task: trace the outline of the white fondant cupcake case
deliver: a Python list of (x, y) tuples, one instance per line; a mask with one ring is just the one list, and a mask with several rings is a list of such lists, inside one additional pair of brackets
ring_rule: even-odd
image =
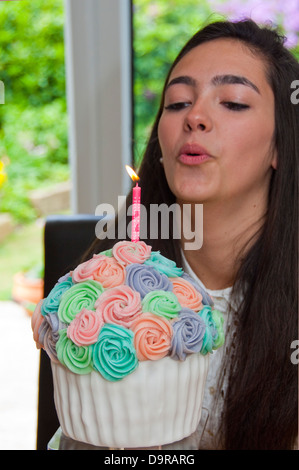
[(178, 441), (192, 434), (196, 429), (200, 420), (201, 408), (209, 361), (209, 355), (194, 354), (189, 356), (185, 361), (175, 361), (169, 357), (156, 361), (142, 361), (134, 372), (118, 382), (111, 382), (104, 379), (96, 371), (86, 375), (78, 375), (71, 372), (60, 364), (52, 363), (52, 367), (54, 386), (54, 398), (58, 416), (63, 433), (72, 439), (101, 447), (134, 448), (158, 446)]

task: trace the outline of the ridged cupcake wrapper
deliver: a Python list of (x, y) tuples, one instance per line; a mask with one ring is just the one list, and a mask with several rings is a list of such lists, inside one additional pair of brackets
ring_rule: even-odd
[(168, 357), (157, 361), (146, 361), (140, 362), (137, 370), (118, 382), (110, 382), (102, 378), (98, 372), (92, 372), (86, 375), (76, 375), (60, 364), (52, 363), (55, 405), (62, 430), (65, 435), (75, 440), (101, 447), (128, 448), (136, 448), (158, 446), (178, 441), (192, 434), (196, 429), (200, 420), (202, 403), (209, 361), (209, 355), (192, 354), (183, 362), (176, 361)]

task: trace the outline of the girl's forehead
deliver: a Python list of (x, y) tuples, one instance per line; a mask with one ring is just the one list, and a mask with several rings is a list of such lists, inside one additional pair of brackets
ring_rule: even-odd
[(170, 77), (171, 79), (176, 74), (186, 71), (200, 72), (201, 74), (205, 73), (218, 71), (220, 73), (227, 72), (231, 73), (244, 72), (251, 74), (258, 74), (261, 78), (265, 78), (266, 72), (266, 65), (260, 54), (254, 53), (241, 41), (228, 38), (223, 39), (217, 39), (202, 43), (196, 46), (186, 53), (173, 68)]

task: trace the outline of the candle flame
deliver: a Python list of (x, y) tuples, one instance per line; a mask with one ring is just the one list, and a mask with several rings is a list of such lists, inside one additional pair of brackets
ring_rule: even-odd
[(139, 180), (139, 177), (131, 167), (127, 165), (125, 165), (127, 171), (132, 180), (135, 182)]

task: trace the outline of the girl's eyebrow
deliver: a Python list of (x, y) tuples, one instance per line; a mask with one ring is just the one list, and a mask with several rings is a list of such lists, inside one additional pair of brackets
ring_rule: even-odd
[(170, 87), (176, 84), (184, 84), (192, 87), (196, 87), (197, 83), (197, 81), (191, 77), (189, 76), (179, 76), (174, 78), (167, 84), (166, 89), (166, 90)]
[(228, 84), (241, 84), (247, 86), (251, 88), (255, 91), (260, 94), (260, 90), (258, 88), (255, 84), (245, 77), (241, 76), (228, 74), (229, 75), (218, 75), (213, 78), (211, 82), (212, 84), (216, 86)]
[[(255, 91), (260, 94), (260, 90), (258, 88), (255, 84), (245, 77), (231, 74), (227, 74), (225, 75), (218, 75), (212, 78), (211, 84), (215, 86), (219, 86), (229, 84), (241, 84), (247, 86), (251, 88)], [(196, 87), (197, 81), (193, 78), (189, 76), (179, 76), (172, 79), (166, 86), (166, 91), (170, 87), (176, 84), (184, 84), (192, 87)]]

